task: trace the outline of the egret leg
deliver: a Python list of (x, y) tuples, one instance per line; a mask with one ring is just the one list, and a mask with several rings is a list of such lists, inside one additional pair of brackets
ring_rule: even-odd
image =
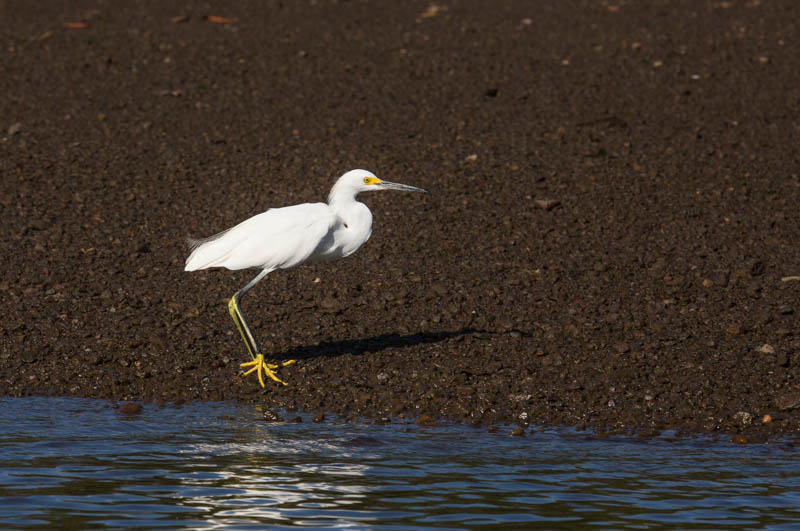
[(266, 363), (263, 355), (260, 351), (257, 341), (247, 322), (243, 312), (240, 307), (240, 299), (245, 294), (270, 271), (264, 270), (243, 288), (235, 293), (228, 303), (228, 309), (231, 316), (246, 345), (252, 361), (240, 364), (241, 368), (251, 367), (244, 375), (246, 376), (254, 372), (257, 373), (261, 386), (264, 387), (264, 381), (262, 376), (262, 372), (275, 381), (287, 386), (287, 383), (279, 379), (274, 371), (281, 367), (293, 364), (296, 360), (290, 360), (277, 364)]

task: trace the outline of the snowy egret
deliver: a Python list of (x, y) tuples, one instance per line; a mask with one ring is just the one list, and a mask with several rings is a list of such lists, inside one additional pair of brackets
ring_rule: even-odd
[(357, 169), (347, 172), (339, 178), (330, 191), (327, 203), (307, 203), (286, 207), (270, 209), (248, 219), (229, 229), (205, 239), (189, 240), (191, 251), (185, 263), (185, 272), (215, 267), (224, 267), (231, 270), (258, 268), (262, 271), (245, 286), (234, 294), (228, 304), (228, 310), (247, 347), (252, 360), (239, 366), (250, 369), (244, 374), (257, 373), (260, 384), (264, 386), (262, 372), (275, 381), (287, 385), (274, 373), (278, 368), (293, 364), (294, 359), (277, 364), (266, 363), (264, 357), (240, 307), (241, 298), (271, 271), (286, 269), (305, 263), (329, 260), (348, 256), (360, 248), (371, 236), (372, 215), (368, 207), (355, 199), (359, 192), (378, 190), (400, 190), (418, 192), (427, 192), (420, 188), (381, 180), (371, 172)]

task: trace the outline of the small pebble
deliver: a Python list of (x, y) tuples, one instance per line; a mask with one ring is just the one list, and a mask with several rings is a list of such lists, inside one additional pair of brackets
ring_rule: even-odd
[(713, 283), (723, 288), (728, 286), (730, 278), (730, 271), (721, 271), (717, 272), (713, 280), (712, 279)]
[(132, 415), (139, 414), (142, 410), (142, 406), (139, 404), (130, 402), (122, 405), (119, 408), (120, 413), (128, 415)]
[(544, 200), (535, 200), (535, 204), (540, 208), (544, 210), (549, 211), (562, 203), (557, 200), (548, 199)]
[(736, 435), (735, 435), (731, 438), (731, 442), (737, 444), (747, 444), (747, 439), (744, 435), (738, 434)]
[(785, 411), (795, 409), (800, 407), (800, 392), (794, 391), (796, 392), (791, 391), (780, 396), (776, 400), (776, 404), (781, 411)]
[(320, 412), (316, 414), (312, 417), (312, 421), (316, 423), (324, 422), (325, 418), (325, 414)]
[(428, 415), (424, 414), (419, 416), (415, 422), (415, 424), (422, 426), (428, 426), (434, 424), (434, 419)]
[(747, 426), (751, 424), (753, 419), (753, 415), (747, 412), (743, 411), (739, 411), (733, 415), (733, 420), (737, 423), (743, 426)]
[(275, 412), (270, 409), (266, 409), (263, 414), (263, 420), (271, 422), (279, 422), (283, 421), (282, 417)]

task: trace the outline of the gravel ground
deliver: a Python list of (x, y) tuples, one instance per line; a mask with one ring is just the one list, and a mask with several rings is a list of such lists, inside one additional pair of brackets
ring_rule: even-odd
[[(368, 419), (444, 419), (483, 425), (548, 423), (645, 436), (673, 427), (684, 433), (711, 432), (743, 442), (798, 435), (800, 428), (800, 158), (800, 5), (795, 0), (487, 2), (475, 0), (388, 2), (350, 1), (262, 2), (80, 1), (74, 3), (5, 1), (0, 8), (0, 173), (0, 295), (0, 395), (68, 395), (139, 401), (227, 400)], [(368, 194), (360, 197), (375, 214), (372, 239), (347, 260), (272, 273), (242, 303), (266, 351), (278, 359), (299, 359), (280, 373), (290, 385), (259, 387), (256, 377), (239, 374), (246, 352), (224, 305), (257, 271), (184, 273), (185, 236), (207, 236), (270, 207), (324, 199), (335, 178), (351, 168), (367, 168), (383, 178), (427, 188), (431, 194)]]

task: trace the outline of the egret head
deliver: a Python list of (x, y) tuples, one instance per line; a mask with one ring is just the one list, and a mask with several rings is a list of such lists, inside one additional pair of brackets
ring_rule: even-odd
[(329, 197), (329, 201), (340, 198), (352, 198), (360, 192), (382, 190), (395, 190), (419, 192), (426, 193), (427, 191), (423, 189), (407, 185), (387, 181), (380, 179), (370, 172), (365, 170), (357, 169), (346, 173), (339, 178), (332, 189)]

